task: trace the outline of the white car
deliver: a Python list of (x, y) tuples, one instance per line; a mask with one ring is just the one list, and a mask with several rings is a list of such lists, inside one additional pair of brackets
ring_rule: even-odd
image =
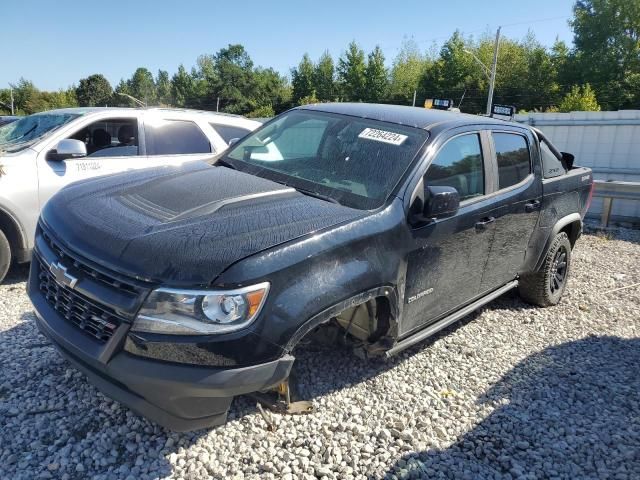
[(12, 261), (22, 263), (30, 260), (40, 210), (50, 197), (65, 185), (81, 180), (128, 170), (167, 165), (172, 166), (208, 158), (226, 148), (231, 140), (239, 139), (262, 124), (239, 116), (200, 111), (160, 108), (154, 109), (106, 108), (80, 108), (53, 110), (24, 117), (0, 128), (0, 283), (5, 276)]

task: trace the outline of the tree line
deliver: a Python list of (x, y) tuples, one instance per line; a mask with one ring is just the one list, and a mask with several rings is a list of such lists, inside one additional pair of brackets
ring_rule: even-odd
[[(161, 69), (155, 74), (143, 67), (137, 69), (129, 79), (123, 79), (115, 87), (100, 73), (79, 80), (77, 85), (55, 92), (40, 91), (31, 81), (20, 79), (13, 87), (14, 106), (22, 114), (69, 106), (136, 106), (136, 100), (150, 106), (171, 106), (223, 111), (257, 117), (271, 116), (295, 105), (333, 101), (371, 102), (422, 105), (426, 98), (450, 98), (464, 112), (479, 113), (485, 110), (489, 80), (485, 67), (491, 65), (495, 40), (489, 33), (477, 39), (457, 31), (439, 48), (422, 49), (414, 40), (405, 40), (397, 55), (388, 64), (380, 46), (366, 53), (356, 41), (351, 42), (336, 61), (327, 50), (315, 61), (306, 53), (287, 78), (271, 68), (255, 66), (249, 54), (242, 45), (230, 45), (211, 55), (202, 55), (189, 71), (181, 64), (173, 76)], [(531, 32), (523, 39), (502, 38), (499, 47), (494, 103), (513, 105), (520, 111), (559, 111), (640, 108), (640, 0), (577, 0), (570, 23), (574, 36), (573, 46), (557, 40), (551, 47), (543, 46)], [(0, 89), (0, 108), (7, 109), (11, 93), (8, 89)]]

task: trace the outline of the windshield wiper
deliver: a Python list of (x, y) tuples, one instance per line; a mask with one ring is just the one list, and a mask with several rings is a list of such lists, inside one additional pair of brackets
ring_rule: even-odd
[[(305, 195), (313, 197), (330, 202), (336, 204), (340, 205), (340, 202), (334, 198), (314, 191), (298, 188), (300, 187), (292, 187), (294, 188), (301, 193)], [(289, 186), (291, 185), (286, 185)]]
[[(29, 141), (32, 139), (21, 140), (23, 139), (28, 135), (32, 133), (32, 132), (36, 130), (38, 125), (36, 125), (38, 124), (34, 125), (20, 136), (16, 139), (15, 139), (15, 143), (21, 143), (24, 142)], [(10, 142), (13, 143), (14, 143), (14, 142)]]
[(212, 164), (215, 165), (219, 165), (227, 167), (234, 170), (238, 170), (238, 168), (227, 161), (221, 158), (219, 158)]

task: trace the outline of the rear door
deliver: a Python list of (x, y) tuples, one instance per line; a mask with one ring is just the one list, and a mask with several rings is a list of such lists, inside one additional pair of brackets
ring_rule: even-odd
[(490, 251), (495, 225), (487, 219), (492, 206), (490, 195), (494, 188), (488, 156), (490, 152), (487, 145), (486, 134), (479, 130), (467, 129), (453, 131), (435, 150), (423, 175), (424, 186), (450, 186), (457, 189), (461, 199), (460, 209), (455, 216), (436, 220), (422, 226), (411, 228), (412, 246), (407, 258), (406, 284), (401, 329), (401, 335), (407, 334), (437, 320), (443, 316), (470, 301), (477, 295), (484, 267)]
[(497, 181), (497, 190), (494, 196), (493, 208), (488, 216), (495, 219), (495, 235), (480, 287), (480, 293), (491, 291), (515, 279), (524, 263), (526, 251), (541, 209), (542, 193), (539, 162), (533, 162), (533, 158), (537, 158), (537, 144), (531, 134), (523, 130), (513, 129), (490, 130), (491, 160)]

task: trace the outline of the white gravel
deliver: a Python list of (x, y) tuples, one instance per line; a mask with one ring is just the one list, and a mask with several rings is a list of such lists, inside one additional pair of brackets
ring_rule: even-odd
[(568, 290), (559, 307), (535, 309), (519, 301), (515, 294), (505, 296), (440, 335), (389, 361), (365, 362), (341, 351), (301, 351), (298, 374), (303, 394), (314, 401), (316, 412), (306, 416), (274, 416), (278, 430), (270, 433), (250, 398), (235, 400), (227, 426), (186, 434), (168, 433), (100, 394), (78, 373), (69, 367), (37, 331), (25, 291), (26, 268), (15, 270), (8, 283), (0, 285), (0, 477), (10, 479), (57, 478), (67, 479), (236, 478), (536, 478), (640, 478), (640, 287), (612, 290), (640, 283), (640, 233), (621, 229), (607, 235), (586, 235), (578, 242)]

